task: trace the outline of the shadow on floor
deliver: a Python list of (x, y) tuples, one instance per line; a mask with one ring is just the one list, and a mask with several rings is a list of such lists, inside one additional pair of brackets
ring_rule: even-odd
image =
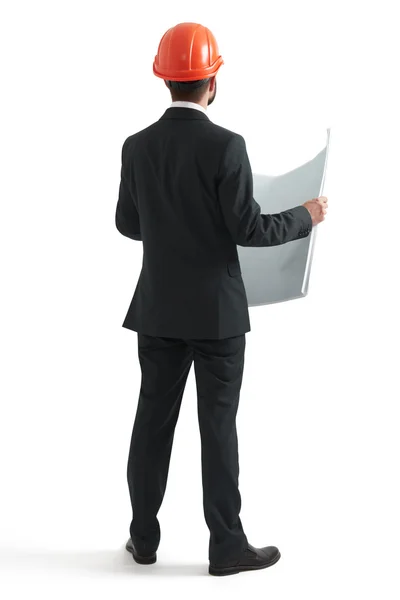
[(0, 566), (21, 571), (22, 569), (35, 570), (58, 571), (93, 574), (137, 576), (163, 577), (168, 576), (178, 577), (183, 576), (208, 576), (208, 562), (201, 564), (176, 564), (166, 561), (158, 554), (156, 563), (152, 565), (140, 565), (135, 562), (131, 554), (127, 552), (123, 546), (118, 550), (90, 551), (80, 551), (42, 550), (10, 548), (0, 548)]

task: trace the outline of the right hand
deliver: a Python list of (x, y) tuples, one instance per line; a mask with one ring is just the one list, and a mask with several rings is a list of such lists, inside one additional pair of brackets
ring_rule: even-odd
[(328, 204), (328, 199), (324, 196), (320, 196), (322, 197), (314, 198), (304, 203), (302, 206), (304, 206), (309, 210), (312, 220), (312, 225), (314, 226), (318, 224), (324, 220), (327, 212)]

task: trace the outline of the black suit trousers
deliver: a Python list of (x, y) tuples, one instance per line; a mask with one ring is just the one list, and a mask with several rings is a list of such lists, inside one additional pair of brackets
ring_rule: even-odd
[(136, 416), (134, 422), (128, 459), (127, 476), (132, 509), (132, 520), (130, 526), (130, 534), (139, 553), (149, 553), (157, 550), (160, 540), (160, 526), (157, 516), (165, 493), (174, 434), (186, 382), (192, 363), (194, 363), (198, 406), (198, 418), (201, 440), (201, 456), (204, 516), (210, 533), (209, 550), (209, 561), (219, 564), (227, 564), (238, 559), (247, 542), (240, 518), (241, 498), (238, 485), (239, 471), (238, 444), (236, 421), (244, 366), (245, 344), (245, 334), (223, 339), (183, 339), (151, 336), (138, 333), (138, 351), (142, 377)]

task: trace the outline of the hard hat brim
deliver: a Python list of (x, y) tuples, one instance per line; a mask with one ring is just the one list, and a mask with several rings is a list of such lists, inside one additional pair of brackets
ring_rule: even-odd
[(211, 77), (215, 75), (224, 62), (220, 55), (215, 62), (211, 66), (207, 68), (203, 68), (195, 70), (181, 71), (172, 70), (170, 71), (164, 71), (158, 70), (155, 58), (153, 65), (153, 72), (156, 76), (161, 78), (165, 80), (176, 81), (194, 81)]

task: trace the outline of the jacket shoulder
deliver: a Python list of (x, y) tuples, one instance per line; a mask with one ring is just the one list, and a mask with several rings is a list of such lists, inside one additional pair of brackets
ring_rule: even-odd
[[(201, 122), (206, 126), (196, 130), (200, 140), (201, 139), (206, 140), (210, 139), (220, 150), (225, 150), (231, 142), (232, 145), (241, 146), (245, 145), (245, 141), (242, 135), (234, 131), (219, 125), (210, 120)], [(165, 125), (159, 120), (155, 122), (127, 137), (124, 142), (124, 147), (130, 147), (135, 145), (135, 143), (152, 136), (158, 137), (160, 133), (159, 129)]]
[(237, 132), (216, 124), (212, 122), (210, 122), (212, 130), (213, 137), (220, 140), (222, 144), (226, 145), (230, 142), (234, 140), (238, 142), (244, 142), (243, 136)]
[(154, 129), (157, 124), (157, 122), (155, 122), (140, 130), (130, 135), (125, 139), (124, 144), (128, 145), (132, 142), (134, 142), (141, 138), (139, 137), (145, 136), (150, 133), (151, 133), (152, 129)]

